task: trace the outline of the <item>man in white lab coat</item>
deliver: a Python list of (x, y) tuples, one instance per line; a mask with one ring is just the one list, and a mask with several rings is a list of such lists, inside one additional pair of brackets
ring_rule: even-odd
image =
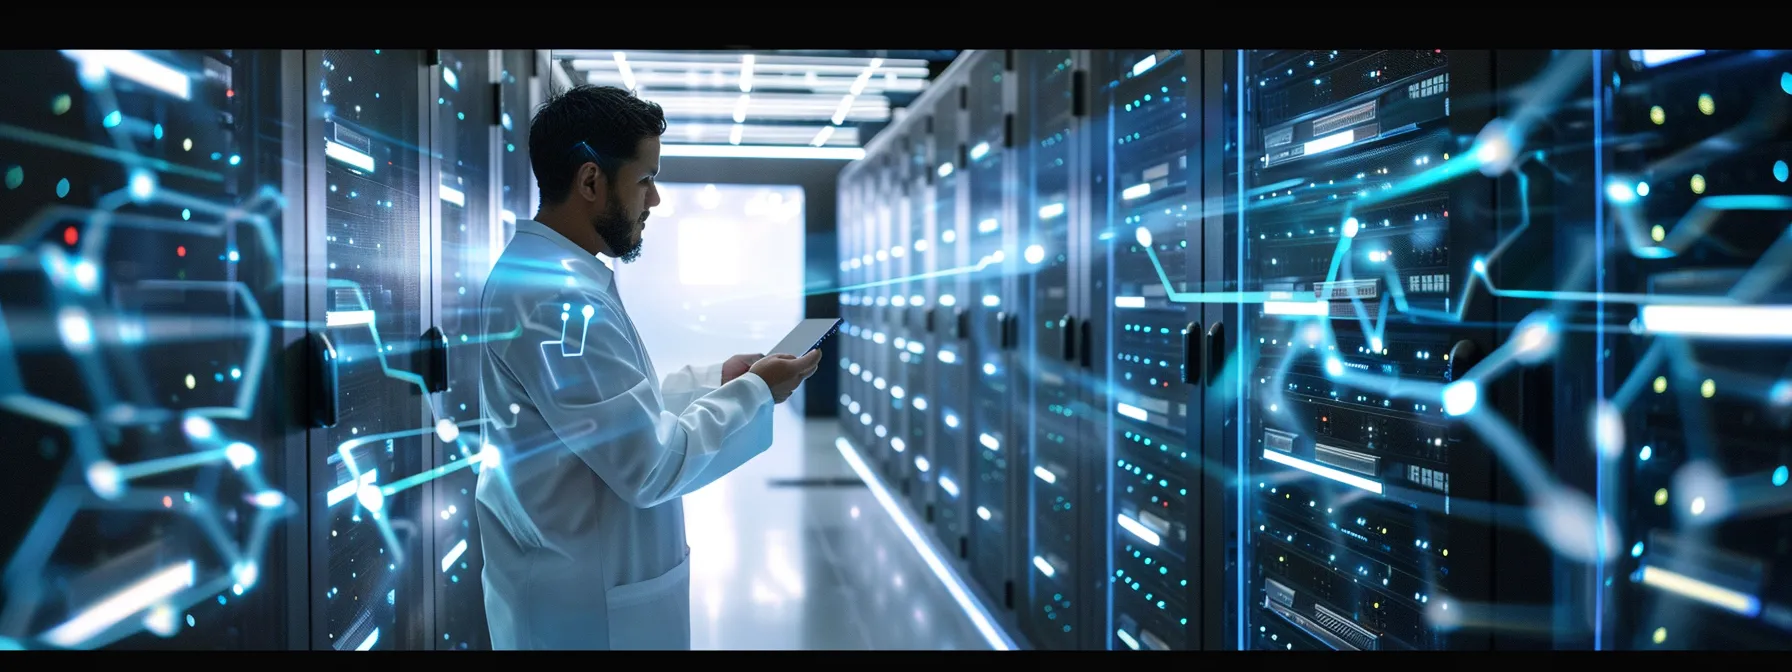
[(488, 424), (476, 498), (483, 547), (485, 604), (494, 649), (689, 649), (689, 555), (680, 498), (736, 469), (772, 444), (772, 409), (818, 368), (819, 349), (801, 357), (738, 355), (719, 365), (681, 368), (660, 380), (620, 298), (615, 276), (595, 255), (631, 262), (641, 249), (649, 209), (661, 202), (655, 184), (665, 123), (660, 107), (619, 88), (586, 86), (561, 93), (539, 110), (532, 123), (529, 149), (543, 204), (534, 221), (521, 221), (488, 280), (481, 303), (486, 347), (480, 385)]

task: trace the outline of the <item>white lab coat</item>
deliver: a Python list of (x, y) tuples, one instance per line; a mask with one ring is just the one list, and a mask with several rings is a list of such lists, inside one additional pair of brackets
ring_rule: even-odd
[(485, 604), (494, 649), (688, 649), (690, 645), (689, 553), (680, 498), (732, 471), (771, 446), (773, 399), (766, 381), (749, 372), (721, 386), (721, 365), (683, 368), (660, 381), (619, 297), (612, 271), (558, 233), (535, 221), (518, 221), (516, 235), (500, 257), (484, 290), (482, 320), (487, 340), (481, 379), (486, 441), (500, 465), (481, 469), (476, 496), (484, 561)]

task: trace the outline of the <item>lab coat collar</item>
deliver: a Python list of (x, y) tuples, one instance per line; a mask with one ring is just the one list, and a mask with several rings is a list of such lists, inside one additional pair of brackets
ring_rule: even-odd
[(529, 234), (544, 238), (567, 251), (572, 259), (568, 264), (580, 266), (585, 274), (595, 280), (604, 291), (609, 291), (613, 284), (613, 271), (593, 255), (547, 225), (532, 220), (518, 220), (516, 227), (516, 234)]

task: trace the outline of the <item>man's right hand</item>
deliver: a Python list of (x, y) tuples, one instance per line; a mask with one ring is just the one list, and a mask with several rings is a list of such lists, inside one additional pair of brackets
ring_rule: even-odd
[(817, 371), (822, 354), (820, 349), (815, 349), (801, 357), (794, 357), (787, 354), (777, 354), (764, 357), (753, 364), (749, 371), (764, 380), (770, 389), (775, 403), (781, 403), (787, 399), (802, 382)]

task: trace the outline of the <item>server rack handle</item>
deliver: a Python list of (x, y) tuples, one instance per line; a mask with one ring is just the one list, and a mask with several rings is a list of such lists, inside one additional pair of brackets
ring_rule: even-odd
[(970, 335), (970, 311), (964, 307), (959, 307), (955, 309), (955, 328), (954, 337), (960, 339), (967, 339)]
[(1205, 368), (1204, 361), (1201, 357), (1200, 339), (1204, 337), (1200, 322), (1190, 322), (1186, 325), (1182, 335), (1183, 344), (1183, 360), (1181, 376), (1183, 384), (1196, 384), (1202, 382), (1205, 378)]
[(1210, 386), (1214, 385), (1223, 369), (1225, 358), (1225, 326), (1223, 320), (1216, 322), (1210, 326), (1206, 335), (1206, 346), (1207, 353), (1205, 369), (1206, 384)]
[(439, 327), (433, 326), (421, 336), (421, 352), (424, 358), (421, 372), (427, 392), (436, 393), (446, 391), (448, 387), (449, 370), (448, 339)]
[(308, 377), (312, 383), (307, 401), (307, 413), (311, 428), (333, 428), (339, 420), (338, 394), (339, 388), (338, 361), (333, 345), (324, 332), (318, 331), (309, 333), (306, 344), (306, 363), (310, 369)]
[(1092, 367), (1092, 343), (1093, 339), (1092, 330), (1092, 320), (1085, 319), (1081, 322), (1080, 349), (1080, 363), (1084, 368), (1088, 368)]

